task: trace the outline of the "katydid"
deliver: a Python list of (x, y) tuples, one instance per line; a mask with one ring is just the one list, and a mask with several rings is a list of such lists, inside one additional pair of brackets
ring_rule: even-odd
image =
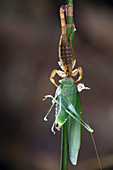
[(54, 125), (56, 129), (60, 130), (60, 129), (65, 122), (68, 121), (68, 135), (69, 147), (70, 159), (72, 163), (72, 164), (76, 165), (78, 156), (79, 148), (80, 150), (81, 136), (81, 125), (83, 125), (89, 132), (93, 132), (93, 129), (91, 128), (82, 120), (81, 115), (81, 103), (79, 93), (75, 84), (74, 80), (70, 77), (63, 78), (65, 79), (60, 80), (60, 84), (61, 83), (57, 89), (55, 94), (55, 98), (50, 95), (45, 96), (45, 99), (49, 97), (53, 98), (52, 99), (52, 105), (45, 117), (44, 120), (47, 120), (47, 117), (49, 113), (56, 102), (55, 116), (55, 120), (54, 122), (51, 130), (55, 133), (54, 129)]

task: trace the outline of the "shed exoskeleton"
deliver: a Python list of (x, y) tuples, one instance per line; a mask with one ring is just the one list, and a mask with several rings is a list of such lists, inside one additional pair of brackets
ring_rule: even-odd
[[(54, 78), (55, 74), (57, 73), (60, 77), (64, 78), (65, 77), (74, 77), (79, 73), (80, 75), (78, 79), (77, 78), (76, 82), (80, 81), (83, 75), (83, 71), (81, 67), (80, 67), (76, 69), (74, 69), (76, 62), (75, 56), (72, 46), (71, 38), (70, 37), (70, 42), (67, 41), (66, 27), (65, 14), (66, 7), (67, 6), (63, 5), (60, 7), (60, 11), (61, 27), (61, 35), (59, 43), (59, 59), (58, 63), (62, 70), (63, 71), (55, 69), (51, 72), (50, 79), (50, 81), (57, 87), (59, 86), (55, 83)], [(71, 27), (73, 27), (75, 29), (74, 25), (71, 25)]]

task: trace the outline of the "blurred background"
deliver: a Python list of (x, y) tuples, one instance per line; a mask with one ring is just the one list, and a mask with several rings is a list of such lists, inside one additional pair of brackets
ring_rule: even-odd
[[(52, 103), (50, 99), (44, 102), (42, 100), (46, 94), (54, 95), (55, 87), (49, 80), (50, 73), (54, 68), (59, 69), (57, 62), (58, 60), (58, 44), (60, 36), (60, 30), (59, 7), (66, 2), (62, 0), (57, 1), (49, 0), (0, 0), (0, 170), (58, 170), (60, 163), (60, 141), (61, 133), (57, 131), (55, 136), (50, 130), (54, 120), (54, 108), (50, 114), (47, 122), (43, 122), (43, 118)], [(77, 30), (75, 34), (74, 42), (74, 46), (77, 62), (76, 67), (82, 66), (84, 73), (82, 81), (92, 90), (81, 92), (82, 114), (87, 116), (91, 126), (94, 130), (94, 137), (103, 168), (107, 170), (113, 169), (113, 131), (112, 133), (113, 125), (113, 77), (112, 73), (113, 69), (113, 0), (81, 0), (77, 1), (74, 1), (74, 19)], [(77, 166), (75, 167), (69, 163), (69, 170), (98, 170), (99, 167), (90, 134), (82, 127), (82, 142)], [(55, 79), (58, 83), (60, 77), (56, 76)]]

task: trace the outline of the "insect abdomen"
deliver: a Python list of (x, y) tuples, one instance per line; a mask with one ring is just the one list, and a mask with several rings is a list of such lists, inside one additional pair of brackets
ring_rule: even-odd
[(66, 72), (68, 72), (68, 70), (71, 74), (72, 70), (73, 62), (75, 59), (74, 54), (72, 49), (67, 41), (67, 40), (64, 35), (61, 39), (61, 42), (59, 46), (59, 58), (61, 63), (64, 68), (63, 70)]

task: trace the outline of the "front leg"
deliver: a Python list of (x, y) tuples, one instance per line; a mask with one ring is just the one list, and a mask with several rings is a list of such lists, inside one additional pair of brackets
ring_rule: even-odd
[(64, 78), (66, 76), (64, 72), (56, 69), (52, 71), (50, 77), (50, 81), (57, 87), (59, 86), (55, 83), (54, 79), (53, 79), (56, 73), (61, 77)]
[(79, 72), (80, 76), (79, 77), (75, 82), (77, 82), (81, 80), (83, 75), (83, 70), (80, 66), (79, 68), (72, 71), (72, 76), (75, 77)]

